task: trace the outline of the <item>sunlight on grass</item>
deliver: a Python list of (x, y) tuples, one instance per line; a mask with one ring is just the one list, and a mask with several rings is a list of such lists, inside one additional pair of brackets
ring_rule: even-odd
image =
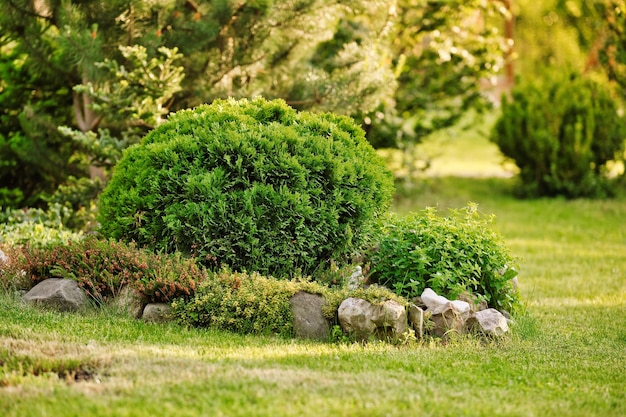
[(209, 329), (188, 329), (175, 324), (151, 325), (104, 310), (77, 315), (27, 308), (14, 295), (0, 294), (0, 351), (35, 358), (47, 357), (55, 364), (73, 358), (97, 365), (94, 379), (78, 382), (49, 373), (36, 376), (0, 365), (0, 415), (10, 417), (57, 415), (152, 417), (156, 415), (196, 416), (215, 415), (242, 416), (302, 416), (339, 415), (362, 416), (626, 416), (626, 295), (626, 201), (618, 200), (601, 201), (546, 199), (522, 201), (511, 196), (512, 178), (429, 178), (399, 190), (393, 208), (400, 214), (434, 205), (444, 215), (448, 208), (462, 208), (470, 201), (478, 203), (481, 213), (497, 215), (493, 225), (514, 257), (519, 258), (519, 287), (527, 308), (511, 325), (512, 334), (503, 340), (488, 342), (466, 337), (453, 338), (448, 344), (432, 341), (398, 347), (385, 343), (351, 344), (320, 343), (263, 336), (241, 335)]

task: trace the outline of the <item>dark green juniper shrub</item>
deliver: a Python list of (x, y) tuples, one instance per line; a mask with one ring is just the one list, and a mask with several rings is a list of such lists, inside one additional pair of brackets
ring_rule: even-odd
[(139, 249), (133, 244), (126, 244), (118, 242), (101, 240), (91, 236), (80, 241), (41, 247), (25, 246), (13, 249), (9, 256), (11, 261), (8, 267), (14, 278), (20, 281), (22, 286), (29, 288), (50, 277), (73, 279), (95, 300), (103, 302), (115, 296), (123, 286), (128, 285), (137, 290), (146, 302), (167, 302), (179, 297), (190, 297), (194, 292), (197, 284), (207, 277), (207, 272), (196, 264), (193, 259), (188, 259), (178, 254), (167, 255), (154, 253), (150, 251)]
[(491, 140), (498, 145), (502, 153), (513, 160), (520, 169), (521, 186), (519, 190), (521, 195), (530, 197), (559, 195), (570, 198), (611, 196), (616, 189), (614, 185), (616, 178), (610, 179), (611, 161), (623, 161), (626, 136), (626, 119), (619, 114), (619, 105), (606, 85), (576, 75), (566, 78), (548, 79), (538, 83), (525, 83), (514, 89), (511, 100), (503, 99), (501, 116), (494, 127)]
[(389, 207), (393, 191), (393, 177), (352, 119), (331, 114), (298, 113), (281, 100), (269, 101), (258, 98), (253, 100), (217, 100), (213, 104), (179, 112), (145, 137), (142, 143), (126, 150), (101, 198), (100, 215), (101, 231), (105, 236), (134, 242), (158, 251), (171, 252), (179, 251), (196, 257), (210, 267), (216, 268), (224, 264), (236, 270), (254, 271), (278, 277), (291, 276), (297, 271), (307, 276), (327, 264), (331, 259), (340, 260), (351, 254), (366, 240), (372, 222)]
[(467, 294), (486, 301), (490, 307), (514, 312), (520, 305), (519, 298), (511, 280), (517, 275), (513, 260), (496, 233), (488, 227), (493, 218), (479, 215), (476, 205), (470, 205), (463, 210), (452, 210), (448, 217), (439, 216), (433, 207), (403, 217), (393, 216), (382, 225), (377, 247), (369, 252), (367, 258), (371, 265), (369, 280), (376, 282), (409, 299), (420, 295), (426, 287), (452, 300), (463, 294)]

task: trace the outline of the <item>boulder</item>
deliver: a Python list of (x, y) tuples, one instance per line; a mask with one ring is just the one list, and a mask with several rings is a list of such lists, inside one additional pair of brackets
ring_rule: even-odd
[(293, 327), (296, 336), (300, 338), (320, 340), (328, 340), (330, 336), (330, 326), (328, 322), (322, 314), (322, 307), (326, 301), (321, 295), (308, 293), (303, 291), (300, 291), (291, 297), (290, 301), (293, 317)]
[(430, 288), (426, 288), (421, 295), (421, 300), (427, 308), (433, 315), (440, 314), (449, 310), (452, 308), (465, 319), (469, 318), (471, 308), (468, 302), (460, 300), (449, 301), (446, 297), (438, 295)]
[(451, 331), (461, 334), (465, 331), (465, 323), (471, 312), (470, 304), (465, 301), (459, 300), (450, 301), (445, 297), (438, 295), (430, 288), (426, 288), (420, 297), (422, 302), (427, 306), (427, 311), (432, 314), (431, 319), (434, 324), (431, 333), (439, 337), (444, 337)]
[(339, 307), (338, 312), (338, 316), (341, 327), (346, 332), (352, 334), (358, 339), (365, 340), (372, 336), (379, 338), (399, 337), (407, 330), (407, 316), (405, 307), (392, 300), (388, 300), (379, 305), (375, 305), (365, 300), (351, 297), (343, 301)]
[(446, 298), (437, 294), (430, 288), (425, 288), (420, 298), (421, 302), (425, 305), (427, 309), (433, 312), (442, 309), (447, 306), (450, 301)]
[(500, 337), (506, 334), (509, 329), (507, 322), (507, 318), (497, 310), (492, 308), (473, 313), (467, 321), (467, 326), (470, 331), (478, 331), (488, 336)]
[(87, 297), (82, 289), (78, 287), (77, 281), (66, 279), (51, 278), (43, 281), (35, 286), (22, 297), (26, 303), (40, 305), (55, 309), (61, 311), (74, 311), (82, 309), (87, 305), (88, 301)]
[(415, 332), (416, 337), (421, 339), (424, 335), (424, 310), (414, 304), (411, 304), (408, 309), (408, 319), (409, 323), (412, 327)]
[(142, 319), (147, 322), (160, 323), (172, 321), (171, 308), (168, 304), (164, 303), (150, 303), (145, 306), (143, 310)]
[(143, 310), (145, 305), (144, 301), (138, 292), (132, 289), (129, 285), (125, 285), (118, 293), (112, 302), (113, 307), (121, 312), (129, 315), (134, 318), (141, 318)]
[(444, 338), (451, 332), (459, 334), (464, 334), (466, 321), (457, 309), (451, 304), (449, 308), (431, 316), (431, 319), (434, 325), (430, 331), (433, 335)]

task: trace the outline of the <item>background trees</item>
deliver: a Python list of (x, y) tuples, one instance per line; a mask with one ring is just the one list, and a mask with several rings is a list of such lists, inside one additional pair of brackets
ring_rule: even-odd
[(485, 1), (481, 0), (455, 1), (399, 0), (398, 4), (397, 19), (391, 44), (398, 86), (393, 96), (367, 124), (371, 125), (368, 133), (371, 143), (380, 146), (403, 147), (420, 141), (432, 132), (455, 124), (469, 108), (480, 109), (488, 105), (484, 92), (495, 80), (495, 76), (504, 68), (506, 55), (512, 43), (504, 35), (504, 22), (511, 17), (504, 1)]
[[(375, 107), (394, 85), (385, 43), (390, 18), (388, 2), (371, 0), (343, 1), (230, 1), (208, 2), (182, 1), (98, 1), (64, 2), (16, 0), (1, 0), (0, 24), (2, 124), (0, 131), (2, 207), (38, 204), (70, 175), (85, 175), (91, 166), (92, 177), (103, 173), (93, 168), (114, 164), (117, 150), (136, 141), (168, 111), (196, 105), (226, 96), (241, 97), (263, 95), (270, 98), (282, 97), (300, 108), (331, 110), (342, 113)], [(324, 42), (340, 38), (340, 23), (350, 20), (362, 26), (359, 38), (337, 41), (332, 54), (320, 59), (316, 54)], [(58, 126), (70, 127), (59, 132)]]
[(521, 77), (536, 77), (547, 68), (577, 68), (626, 85), (626, 55), (623, 0), (543, 2), (540, 7), (530, 1), (353, 0), (228, 1), (161, 0), (150, 2), (135, 0), (96, 1), (0, 0), (0, 205), (4, 207), (43, 206), (53, 192), (72, 177), (105, 178), (123, 150), (161, 122), (168, 112), (231, 96), (281, 98), (300, 110), (329, 111), (354, 116), (367, 131), (368, 140), (377, 147), (396, 147), (407, 150), (433, 132), (457, 123), (468, 109), (485, 109), (488, 103), (484, 95), (510, 58), (511, 34), (502, 30), (514, 14), (517, 20), (515, 64)]

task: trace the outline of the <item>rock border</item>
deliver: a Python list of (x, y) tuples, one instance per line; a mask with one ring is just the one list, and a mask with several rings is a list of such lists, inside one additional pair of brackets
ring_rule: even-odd
[[(360, 341), (372, 339), (383, 340), (397, 340), (404, 337), (409, 329), (418, 340), (428, 335), (445, 339), (453, 333), (459, 334), (476, 333), (489, 337), (501, 337), (509, 333), (508, 320), (504, 314), (483, 304), (477, 304), (464, 300), (450, 300), (437, 294), (428, 287), (422, 294), (406, 307), (393, 300), (387, 300), (380, 303), (372, 303), (364, 299), (351, 297), (343, 300), (336, 311), (339, 324), (343, 332)], [(36, 285), (22, 297), (25, 303), (36, 305), (41, 305), (61, 311), (80, 311), (89, 305), (88, 297), (75, 281), (67, 279), (49, 278)], [(321, 295), (300, 291), (289, 299), (293, 315), (294, 334), (297, 338), (319, 340), (330, 340), (331, 324), (322, 313), (325, 300)], [(152, 323), (162, 323), (172, 321), (173, 317), (170, 305), (163, 303), (144, 303), (140, 296), (125, 286), (113, 300), (114, 305), (131, 316)]]

